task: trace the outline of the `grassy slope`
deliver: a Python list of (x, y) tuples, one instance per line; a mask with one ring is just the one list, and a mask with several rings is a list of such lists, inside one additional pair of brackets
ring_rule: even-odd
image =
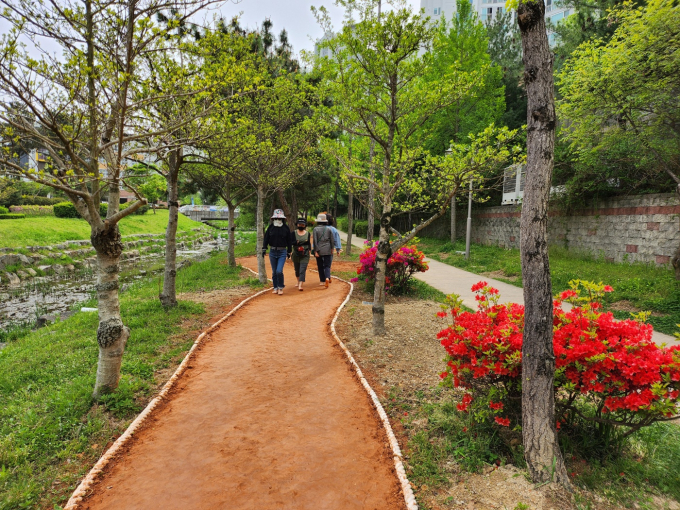
[[(676, 281), (671, 270), (644, 264), (612, 263), (584, 254), (577, 254), (555, 247), (550, 248), (550, 258), (553, 289), (555, 293), (567, 289), (570, 280), (579, 279), (607, 283), (616, 290), (608, 296), (608, 303), (626, 300), (641, 309), (658, 313), (649, 319), (656, 329), (671, 335), (678, 329), (676, 324), (680, 323), (680, 282)], [(494, 278), (522, 287), (521, 268), (519, 250), (508, 250), (493, 246), (473, 245), (469, 261), (454, 252), (465, 250), (464, 240), (458, 241), (454, 247), (447, 241), (429, 238), (422, 238), (419, 246), (429, 257), (477, 274), (500, 271), (504, 276), (494, 276)], [(628, 312), (614, 312), (618, 318), (629, 318)]]
[[(176, 309), (165, 311), (157, 299), (157, 282), (152, 280), (136, 285), (121, 296), (122, 316), (132, 333), (125, 354), (119, 391), (107, 399), (103, 405), (93, 404), (90, 396), (96, 372), (97, 352), (95, 337), (97, 314), (79, 313), (64, 321), (31, 333), (9, 344), (0, 354), (0, 509), (51, 507), (70, 495), (77, 482), (102, 453), (110, 441), (123, 430), (152, 394), (158, 383), (156, 375), (161, 370), (173, 370), (194, 341), (196, 324), (204, 312), (204, 305), (183, 301)], [(184, 290), (227, 288), (239, 285), (258, 285), (255, 279), (241, 280), (239, 269), (231, 269), (222, 263), (227, 255), (223, 253), (204, 262), (192, 265), (178, 274), (178, 286)], [(240, 255), (254, 252), (254, 245), (242, 244), (237, 247)]]
[[(44, 217), (29, 217), (19, 220), (0, 220), (0, 247), (10, 247), (15, 248), (34, 245), (49, 245), (71, 240), (79, 240), (90, 239), (90, 227), (83, 219), (77, 219), (57, 218), (52, 216)], [(132, 215), (123, 219), (120, 224), (121, 235), (144, 233), (164, 233), (168, 219), (168, 210), (158, 210), (155, 215), (150, 211), (143, 215)], [(179, 214), (178, 232), (186, 231), (201, 226), (201, 224)]]

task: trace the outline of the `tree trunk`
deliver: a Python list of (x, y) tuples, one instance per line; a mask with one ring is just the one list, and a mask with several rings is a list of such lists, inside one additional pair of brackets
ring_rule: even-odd
[(336, 177), (334, 195), (334, 200), (333, 217), (337, 222), (338, 212), (338, 197), (340, 188), (339, 185), (340, 176), (339, 173), (339, 166), (340, 165), (336, 166)]
[(555, 415), (554, 384), (555, 359), (552, 338), (552, 297), (547, 238), (548, 205), (554, 157), (555, 113), (553, 91), (553, 59), (548, 43), (544, 18), (544, 4), (542, 0), (522, 0), (518, 7), (518, 23), (521, 31), (525, 72), (524, 78), (528, 99), (527, 124), (527, 159), (526, 178), (520, 224), (520, 239), (522, 270), (524, 285), (525, 319), (523, 339), (522, 374), (522, 428), (525, 456), (532, 480), (537, 483), (556, 481), (569, 488), (569, 481), (557, 438)]
[(228, 204), (228, 265), (231, 267), (236, 267), (235, 252), (235, 212), (232, 204)]
[(381, 336), (385, 334), (385, 294), (387, 261), (391, 255), (390, 236), (391, 214), (391, 207), (386, 204), (383, 209), (383, 213), (381, 217), (379, 235), (379, 242), (376, 255), (375, 264), (376, 269), (375, 279), (374, 296), (372, 308), (372, 316), (373, 334), (377, 336)]
[(367, 239), (372, 240), (374, 235), (375, 227), (374, 211), (375, 201), (375, 189), (372, 181), (374, 180), (375, 174), (373, 164), (374, 164), (375, 148), (375, 140), (370, 140), (369, 157), (369, 174), (371, 182), (370, 181), (368, 186), (367, 211)]
[(456, 200), (454, 195), (451, 199), (451, 204), (450, 208), (451, 212), (450, 237), (450, 242), (452, 246), (455, 245), (456, 239)]
[(290, 207), (287, 201), (283, 190), (278, 190), (277, 194), (281, 208), (284, 212), (289, 226), (290, 226), (292, 229), (295, 221), (295, 217), (293, 216), (293, 212)]
[(99, 347), (99, 356), (93, 398), (98, 399), (103, 395), (114, 391), (118, 386), (123, 355), (127, 341), (130, 335), (129, 329), (124, 326), (120, 313), (118, 286), (119, 262), (123, 247), (119, 230), (116, 224), (107, 227), (106, 224), (100, 228), (92, 228), (91, 241), (97, 253), (98, 268), (96, 289), (97, 293), (99, 322), (97, 333), (97, 340)]
[(290, 226), (291, 230), (295, 228), (295, 225), (299, 216), (298, 211), (298, 206), (295, 188), (291, 188), (291, 206), (292, 218), (294, 222), (295, 222), (290, 224)]
[(347, 255), (351, 255), (352, 249), (353, 224), (354, 220), (354, 208), (353, 193), (350, 189), (348, 196), (348, 227), (346, 247), (346, 251)]
[(262, 284), (266, 284), (267, 280), (265, 260), (263, 253), (262, 254), (264, 243), (264, 211), (265, 193), (263, 188), (260, 184), (257, 188), (256, 224), (257, 238), (256, 247), (258, 263), (258, 276), (259, 280)]
[(165, 307), (173, 307), (177, 305), (176, 290), (176, 259), (177, 253), (176, 236), (178, 224), (178, 210), (179, 206), (178, 197), (178, 176), (182, 158), (181, 149), (178, 149), (171, 152), (168, 162), (168, 172), (166, 178), (168, 193), (168, 210), (169, 214), (165, 237), (165, 262), (163, 288), (159, 297), (161, 304)]

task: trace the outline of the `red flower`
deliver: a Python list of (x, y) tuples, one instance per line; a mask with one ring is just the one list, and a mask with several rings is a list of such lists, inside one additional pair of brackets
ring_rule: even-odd
[(503, 402), (493, 403), (495, 402), (490, 402), (489, 405), (490, 408), (496, 410), (502, 410), (503, 408)]
[(503, 418), (496, 416), (494, 418), (496, 423), (502, 426), (504, 426), (508, 427), (510, 424), (510, 419), (508, 418)]

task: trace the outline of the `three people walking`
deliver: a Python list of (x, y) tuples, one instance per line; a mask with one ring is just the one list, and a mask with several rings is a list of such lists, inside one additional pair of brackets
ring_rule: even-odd
[(331, 267), (333, 256), (333, 251), (340, 255), (342, 248), (339, 233), (332, 225), (332, 216), (320, 212), (316, 219), (316, 226), (311, 234), (307, 229), (307, 221), (303, 218), (299, 218), (296, 222), (296, 229), (291, 232), (286, 222), (286, 218), (282, 209), (276, 209), (271, 217), (271, 222), (265, 233), (262, 254), (264, 258), (267, 247), (270, 247), (269, 258), (272, 269), (273, 293), (282, 295), (285, 286), (283, 269), (287, 258), (292, 258), (297, 279), (296, 287), (301, 291), (306, 280), (306, 273), (312, 252), (316, 258), (320, 281), (320, 285), (327, 288), (331, 282)]

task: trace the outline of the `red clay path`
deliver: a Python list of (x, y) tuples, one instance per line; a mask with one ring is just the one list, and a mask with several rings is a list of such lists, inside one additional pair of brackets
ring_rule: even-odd
[[(336, 280), (327, 290), (319, 286), (317, 273), (308, 274), (307, 288), (302, 292), (293, 287), (295, 280), (290, 261), (285, 268), (286, 288), (282, 297), (268, 293), (253, 299), (207, 338), (176, 387), (168, 403), (153, 415), (133, 441), (104, 472), (90, 497), (81, 504), (81, 508), (102, 510), (163, 509), (258, 509), (343, 509), (405, 509), (386, 436), (370, 401), (329, 332), (329, 323), (349, 288)], [(239, 262), (254, 269), (255, 259), (244, 259)]]

